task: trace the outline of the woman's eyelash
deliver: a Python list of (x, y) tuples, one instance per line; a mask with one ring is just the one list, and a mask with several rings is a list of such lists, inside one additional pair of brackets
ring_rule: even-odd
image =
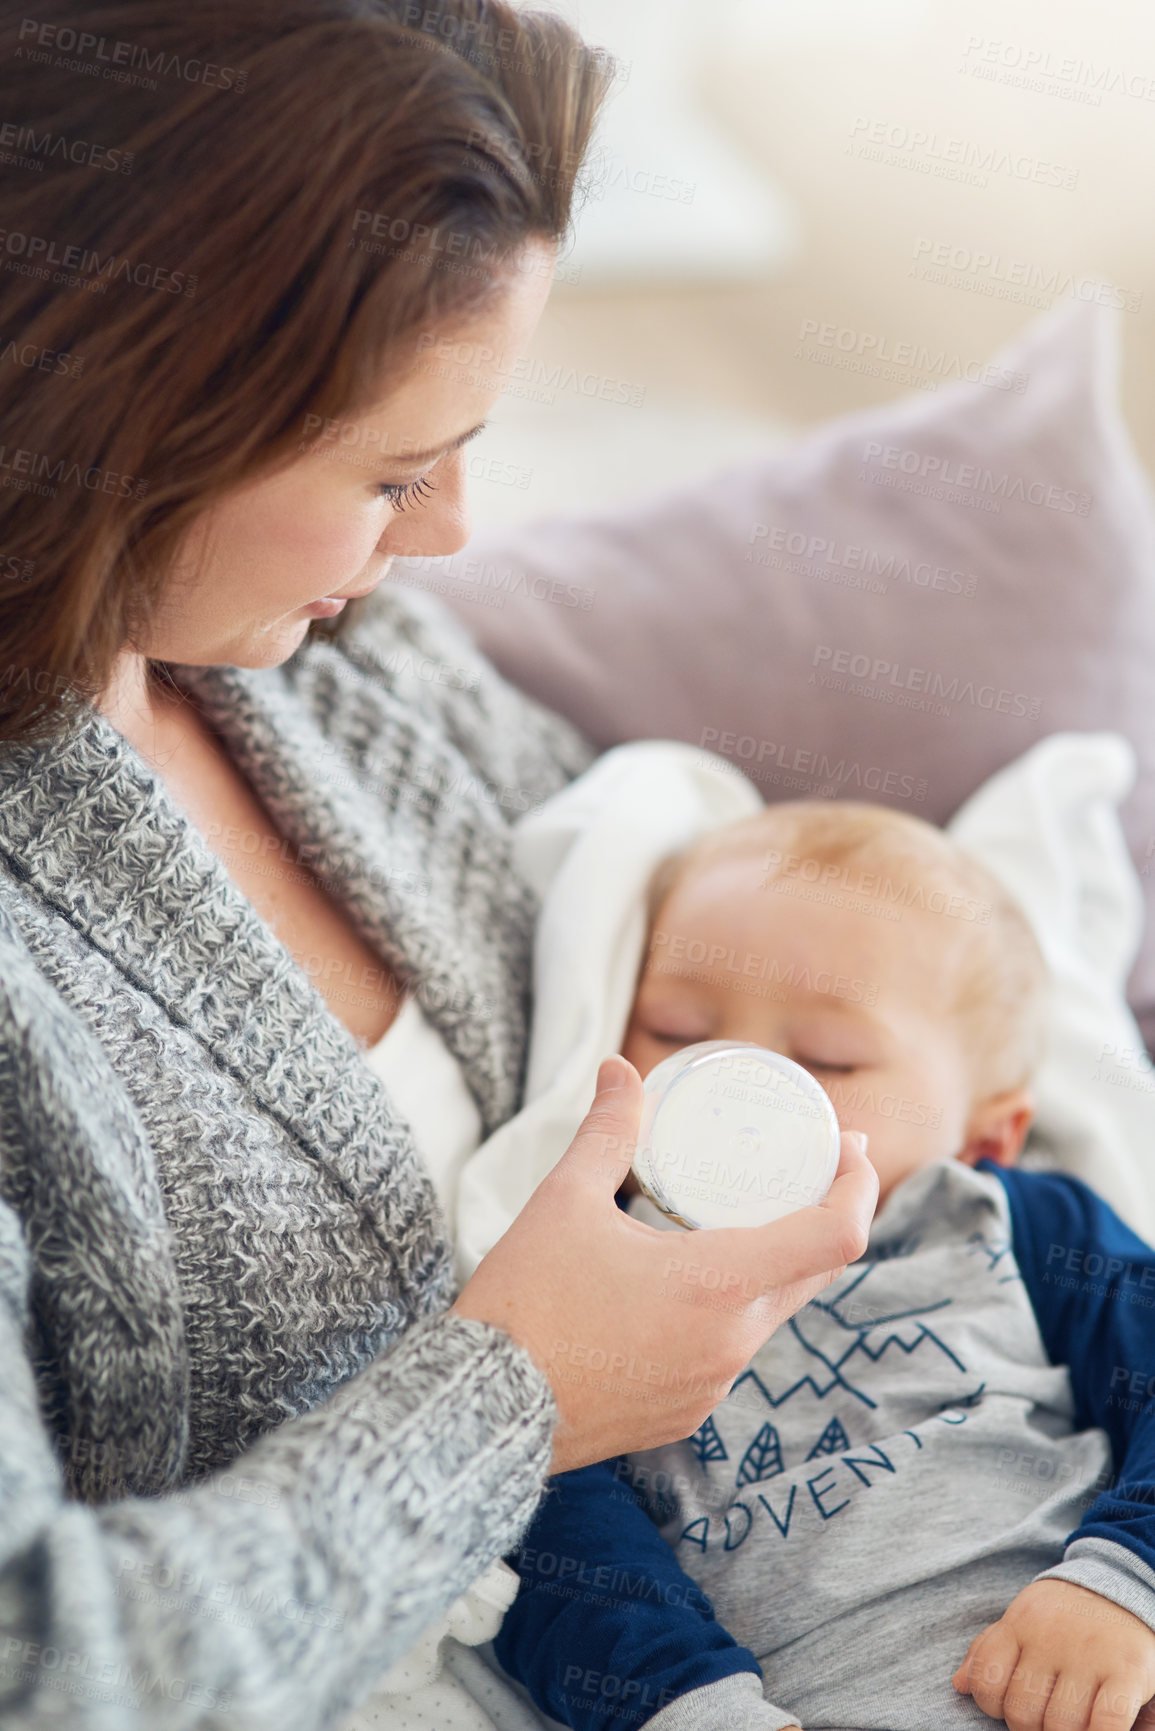
[(435, 484), (424, 476), (416, 481), (404, 484), (383, 483), (378, 486), (377, 490), (380, 495), (388, 499), (398, 509), (403, 511), (409, 504), (424, 500), (435, 488)]

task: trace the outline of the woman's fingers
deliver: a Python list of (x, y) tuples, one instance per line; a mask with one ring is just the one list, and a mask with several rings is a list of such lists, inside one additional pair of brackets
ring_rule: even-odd
[(659, 1232), (627, 1217), (612, 1200), (632, 1160), (644, 1098), (641, 1080), (633, 1066), (616, 1057), (602, 1064), (596, 1098), (573, 1143), (466, 1285), (453, 1306), (455, 1313), (500, 1327), (526, 1347), (550, 1381), (560, 1412), (553, 1471), (683, 1437), (698, 1426), (769, 1332), (829, 1281), (830, 1272), (862, 1255), (878, 1184), (858, 1137), (844, 1137), (839, 1172), (823, 1205), (798, 1212), (769, 1227), (674, 1234)]
[(635, 1150), (644, 1095), (640, 1076), (634, 1066), (620, 1055), (605, 1058), (599, 1068), (594, 1101), (568, 1149), (553, 1171), (570, 1181), (576, 1178), (588, 1179), (612, 1201), (630, 1167)]
[(868, 1137), (865, 1132), (843, 1131), (840, 1140), (840, 1158), (834, 1181), (826, 1195), (816, 1206), (817, 1211), (834, 1213), (848, 1222), (861, 1238), (846, 1261), (855, 1261), (864, 1253), (869, 1230), (877, 1205), (879, 1184), (877, 1172), (868, 1158)]
[(767, 1295), (843, 1268), (864, 1255), (878, 1194), (878, 1176), (865, 1155), (866, 1136), (857, 1132), (843, 1132), (840, 1168), (823, 1202), (794, 1212), (764, 1227), (724, 1229), (696, 1234), (694, 1248), (700, 1260), (711, 1256), (725, 1265), (742, 1291)]

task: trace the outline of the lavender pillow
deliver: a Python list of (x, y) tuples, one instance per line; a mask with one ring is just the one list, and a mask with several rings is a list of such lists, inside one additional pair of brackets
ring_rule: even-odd
[[(1122, 814), (1150, 904), (1155, 892), (1155, 508), (1116, 401), (1118, 317), (1082, 304), (1034, 323), (975, 384), (964, 382), (831, 422), (790, 448), (630, 506), (488, 531), (450, 560), (401, 562), (396, 577), (442, 592), (510, 680), (570, 718), (603, 746), (650, 736), (701, 743), (738, 764), (769, 800), (807, 796), (871, 798), (943, 823), (988, 777), (1053, 731), (1118, 730), (1138, 751), (1139, 781)], [(1131, 981), (1131, 1002), (1150, 1044), (1155, 1038), (1155, 928), (1152, 923)]]

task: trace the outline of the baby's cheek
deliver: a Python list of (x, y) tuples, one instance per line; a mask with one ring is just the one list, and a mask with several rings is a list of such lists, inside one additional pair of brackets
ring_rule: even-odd
[(934, 1090), (904, 1092), (899, 1084), (873, 1078), (866, 1073), (850, 1078), (834, 1078), (826, 1085), (842, 1130), (862, 1131), (868, 1136), (868, 1154), (885, 1190), (925, 1165), (949, 1157), (955, 1150), (950, 1144), (952, 1133), (944, 1103), (934, 1098)]

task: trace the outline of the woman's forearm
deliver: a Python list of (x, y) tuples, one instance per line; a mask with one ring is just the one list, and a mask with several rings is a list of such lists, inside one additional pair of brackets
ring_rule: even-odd
[(269, 1434), (228, 1468), (193, 1488), (155, 1499), (133, 1499), (93, 1509), (65, 1501), (55, 1460), (37, 1417), (33, 1381), (16, 1331), (5, 1327), (0, 1370), (0, 1426), (6, 1442), (0, 1508), (5, 1625), (0, 1635), (0, 1717), (13, 1726), (69, 1725), (81, 1729), (133, 1723), (152, 1731), (181, 1731), (208, 1721), (306, 1731), (334, 1723), (491, 1560), (516, 1541), (533, 1511), (548, 1464), (554, 1405), (545, 1382), (513, 1341), (481, 1324), (447, 1317), (420, 1325), (324, 1405)]

